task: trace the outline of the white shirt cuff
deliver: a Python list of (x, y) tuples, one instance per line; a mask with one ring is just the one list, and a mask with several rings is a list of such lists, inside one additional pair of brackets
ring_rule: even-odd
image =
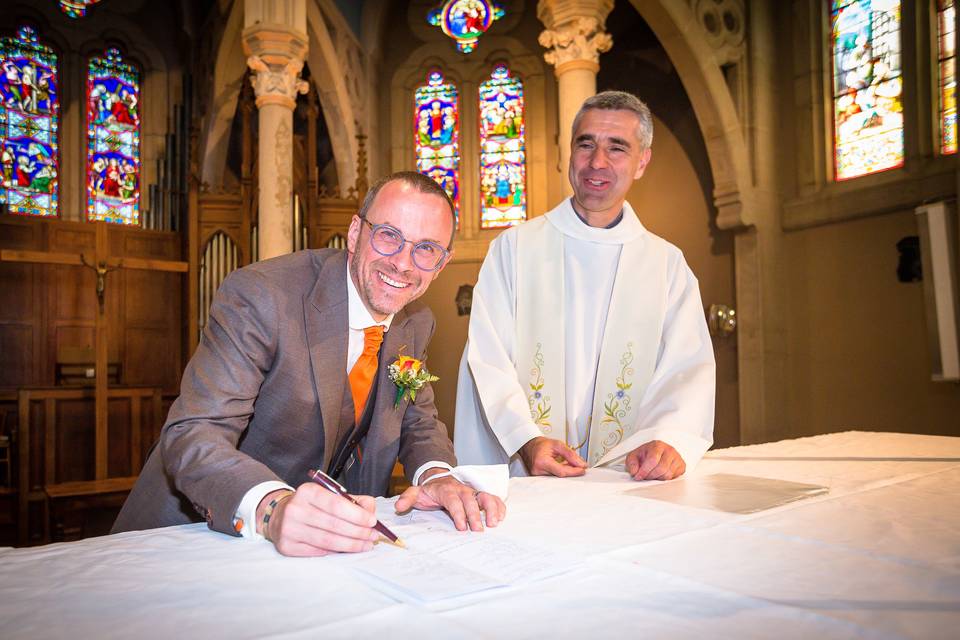
[(419, 485), (420, 476), (429, 469), (434, 468), (442, 468), (448, 471), (452, 470), (452, 467), (448, 463), (437, 461), (432, 461), (424, 464), (416, 470), (412, 478), (412, 485)]
[(267, 494), (280, 489), (288, 489), (292, 491), (295, 490), (285, 483), (278, 481), (267, 481), (256, 485), (246, 492), (240, 504), (234, 517), (235, 523), (242, 519), (243, 525), (239, 531), (243, 537), (253, 539), (263, 539), (262, 535), (257, 532), (256, 511), (261, 501)]
[(494, 464), (492, 465), (460, 465), (450, 471), (444, 472), (431, 476), (428, 481), (450, 476), (464, 484), (477, 490), (494, 495), (506, 501), (508, 496), (509, 482), (509, 468), (507, 464)]

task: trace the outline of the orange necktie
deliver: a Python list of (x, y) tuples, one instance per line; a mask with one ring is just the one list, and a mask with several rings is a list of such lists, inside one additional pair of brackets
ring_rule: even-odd
[(355, 419), (358, 424), (364, 410), (378, 367), (378, 352), (383, 339), (383, 325), (375, 325), (364, 329), (364, 347), (363, 351), (349, 373), (348, 377), (355, 408)]

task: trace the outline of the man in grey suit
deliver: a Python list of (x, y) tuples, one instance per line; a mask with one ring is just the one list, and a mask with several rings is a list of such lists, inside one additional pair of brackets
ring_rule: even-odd
[[(161, 436), (115, 523), (113, 533), (207, 520), (211, 529), (233, 535), (264, 536), (286, 555), (311, 555), (369, 550), (376, 539), (373, 495), (384, 494), (398, 455), (413, 485), (397, 499), (397, 509), (446, 509), (458, 529), (482, 530), (481, 509), (488, 526), (496, 526), (506, 509), (499, 497), (476, 491), (443, 473), (457, 463), (444, 425), (438, 420), (430, 384), (396, 404), (397, 388), (388, 375), (388, 366), (401, 355), (423, 359), (435, 323), (428, 308), (412, 301), (421, 296), (449, 260), (455, 226), (454, 206), (445, 192), (432, 180), (415, 172), (402, 172), (383, 179), (370, 190), (349, 229), (347, 252), (329, 249), (303, 251), (250, 265), (229, 275), (215, 297), (200, 344), (184, 371), (180, 395), (172, 406)], [(306, 480), (308, 468), (325, 469), (358, 497), (359, 506)], [(372, 357), (368, 400), (354, 403), (354, 364), (367, 356)], [(383, 336), (378, 360), (367, 336), (370, 332)]]

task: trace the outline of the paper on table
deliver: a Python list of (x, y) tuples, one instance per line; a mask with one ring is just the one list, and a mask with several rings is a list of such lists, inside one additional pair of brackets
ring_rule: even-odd
[(403, 516), (377, 513), (379, 518), (404, 540), (407, 550), (380, 544), (371, 554), (357, 557), (350, 566), (377, 581), (385, 582), (389, 593), (426, 602), (458, 597), (491, 589), (527, 583), (571, 570), (579, 564), (579, 559), (499, 535), (493, 529), (480, 532), (457, 532), (446, 513), (413, 511)]
[(625, 494), (707, 509), (743, 514), (749, 514), (828, 492), (828, 488), (817, 485), (804, 484), (782, 480), (730, 474), (713, 474), (705, 476), (693, 476), (670, 482), (643, 486), (624, 492)]

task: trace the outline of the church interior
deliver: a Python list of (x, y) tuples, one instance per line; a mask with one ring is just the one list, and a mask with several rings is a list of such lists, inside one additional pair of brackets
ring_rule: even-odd
[(457, 371), (467, 334), (470, 294), (490, 242), (505, 228), (543, 214), (572, 193), (567, 177), (571, 119), (584, 98), (609, 88), (633, 92), (649, 105), (655, 120), (652, 163), (627, 196), (645, 227), (679, 247), (698, 279), (717, 361), (716, 449), (850, 430), (960, 436), (957, 189), (956, 16), (954, 1), (844, 0), (523, 0), (439, 2), (435, 0), (7, 0), (0, 15), (0, 161), (0, 546), (28, 546), (106, 534), (159, 432), (221, 281), (236, 268), (290, 251), (346, 246), (346, 230), (370, 184), (394, 170), (418, 170), (435, 179), (454, 198), (458, 220), (453, 260), (423, 297), (438, 320), (429, 355), (440, 418), (453, 432)]

